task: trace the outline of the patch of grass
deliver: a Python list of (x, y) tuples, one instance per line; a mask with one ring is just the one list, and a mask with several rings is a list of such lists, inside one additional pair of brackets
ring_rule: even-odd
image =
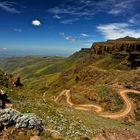
[(108, 96), (110, 96), (108, 88), (104, 85), (99, 85), (96, 87), (96, 91), (101, 99), (102, 100), (107, 100), (111, 97)]

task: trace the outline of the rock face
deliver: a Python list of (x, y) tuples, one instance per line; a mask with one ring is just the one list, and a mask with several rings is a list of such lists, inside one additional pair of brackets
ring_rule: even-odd
[(11, 104), (11, 101), (7, 94), (4, 90), (0, 90), (0, 99), (2, 103), (1, 108), (4, 109), (6, 104)]
[(91, 48), (91, 53), (100, 55), (103, 54), (109, 53), (112, 54), (118, 52), (123, 52), (121, 51), (127, 52), (131, 52), (140, 51), (140, 40), (138, 39), (133, 38), (129, 37), (124, 37), (126, 38), (122, 38), (115, 40), (109, 40), (105, 42), (101, 42), (93, 43), (92, 47)]
[(33, 114), (23, 114), (13, 109), (2, 109), (4, 110), (0, 110), (0, 121), (3, 126), (7, 126), (6, 127), (15, 125), (15, 127), (19, 129), (20, 128), (24, 128), (35, 129), (41, 131), (44, 129), (44, 124), (43, 120), (37, 117)]
[(20, 79), (20, 77), (15, 74), (8, 74), (4, 72), (1, 70), (0, 71), (0, 85), (4, 86), (5, 87), (15, 87), (22, 86)]
[(108, 40), (105, 42), (97, 42), (93, 43), (93, 44), (90, 49), (84, 48), (83, 47), (81, 51), (86, 52), (88, 52), (92, 55), (90, 56), (101, 55), (105, 55), (110, 54), (114, 57), (112, 58), (119, 59), (124, 59), (126, 60), (126, 64), (124, 64), (133, 68), (138, 67), (140, 67), (140, 41), (139, 37), (138, 39), (130, 37), (127, 36), (127, 37), (122, 38), (114, 40)]

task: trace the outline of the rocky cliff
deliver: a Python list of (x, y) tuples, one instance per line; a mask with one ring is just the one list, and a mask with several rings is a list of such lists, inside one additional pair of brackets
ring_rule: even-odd
[(140, 39), (138, 38), (134, 38), (127, 36), (126, 37), (117, 39), (115, 40), (108, 40), (104, 42), (97, 42), (93, 43), (93, 44), (90, 49), (84, 48), (83, 47), (81, 51), (88, 52), (93, 56), (100, 55), (106, 55), (110, 54), (114, 57), (112, 58), (119, 59), (125, 59), (126, 61), (126, 65), (130, 66), (131, 67), (139, 67), (140, 65)]
[(93, 43), (92, 47), (91, 48), (91, 53), (98, 54), (104, 54), (108, 53), (112, 54), (118, 52), (123, 52), (121, 51), (127, 52), (131, 52), (140, 51), (140, 39), (138, 39), (130, 37), (127, 36), (127, 37), (114, 40), (108, 40), (105, 42), (99, 42)]
[(20, 81), (20, 77), (15, 74), (8, 74), (4, 72), (1, 70), (0, 71), (0, 84), (1, 86), (10, 87), (15, 87), (22, 86), (21, 82)]

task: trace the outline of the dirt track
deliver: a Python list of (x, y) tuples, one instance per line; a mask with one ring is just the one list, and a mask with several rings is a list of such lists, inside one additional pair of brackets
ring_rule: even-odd
[(124, 117), (130, 113), (132, 109), (132, 104), (128, 96), (127, 97), (127, 93), (131, 93), (140, 94), (140, 91), (133, 90), (127, 89), (123, 89), (125, 90), (120, 90), (120, 96), (121, 96), (123, 100), (125, 105), (124, 104), (124, 108), (120, 111), (115, 113), (110, 113), (102, 111), (104, 110), (101, 106), (92, 104), (74, 104), (71, 99), (71, 97), (70, 90), (65, 90), (61, 92), (63, 93), (59, 93), (61, 94), (55, 98), (54, 101), (57, 102), (61, 97), (65, 96), (66, 98), (66, 102), (67, 102), (69, 106), (76, 108), (74, 109), (89, 111), (94, 111), (100, 115), (101, 116), (107, 118), (116, 119)]

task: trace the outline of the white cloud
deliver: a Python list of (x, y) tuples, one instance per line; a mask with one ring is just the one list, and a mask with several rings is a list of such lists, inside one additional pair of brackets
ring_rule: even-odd
[(32, 23), (32, 25), (37, 26), (41, 26), (41, 22), (38, 20), (33, 20)]
[(112, 6), (108, 12), (110, 14), (114, 15), (118, 15), (122, 13), (129, 8), (130, 8), (128, 1), (129, 0), (126, 0), (121, 2), (115, 3), (113, 4), (112, 2)]
[(129, 23), (135, 24), (139, 24), (140, 20), (140, 15), (137, 14), (135, 15), (131, 18), (129, 19)]
[(88, 37), (89, 35), (85, 33), (81, 33), (81, 36), (84, 37)]
[(111, 3), (110, 1), (110, 11), (108, 8), (108, 13), (113, 15), (117, 15), (130, 13), (134, 10), (135, 4), (136, 2), (137, 4), (138, 0), (127, 0), (119, 1), (121, 0), (116, 1), (114, 0), (110, 0), (113, 2)]
[(14, 31), (17, 32), (21, 33), (23, 30), (19, 28), (15, 28)]
[(57, 15), (60, 14), (65, 14), (74, 16), (79, 17), (86, 16), (90, 16), (90, 17), (94, 15), (95, 15), (93, 11), (95, 10), (92, 10), (92, 11), (87, 8), (85, 8), (85, 5), (77, 7), (76, 6), (74, 7), (67, 5), (63, 6), (65, 5), (63, 5), (59, 7), (55, 7), (48, 10), (49, 12), (49, 13)]
[(7, 50), (7, 48), (2, 48), (3, 50)]
[[(48, 9), (48, 12), (52, 14), (53, 15), (64, 15), (62, 20), (61, 19), (61, 23), (66, 24), (71, 24), (81, 19), (81, 17), (86, 18), (90, 18), (94, 16), (95, 15), (94, 8), (90, 8), (92, 7), (90, 4), (94, 5), (92, 4), (96, 2), (92, 2), (88, 0), (89, 1), (85, 0), (81, 0), (77, 1), (73, 0), (67, 0), (67, 1), (58, 6)], [(71, 5), (71, 3), (74, 3), (74, 5)]]
[[(99, 1), (95, 0), (77, 0), (79, 1), (73, 0), (67, 0), (67, 1), (58, 6), (48, 9), (48, 12), (52, 14), (53, 15), (63, 15), (63, 18), (69, 18), (68, 20), (66, 19), (62, 19), (61, 17), (61, 23), (67, 24), (67, 23), (71, 22), (70, 20), (74, 20), (72, 22), (74, 22), (78, 20), (84, 19), (85, 20), (89, 20), (93, 19), (93, 18), (96, 14), (101, 12), (102, 13), (110, 14), (115, 16), (118, 15), (122, 14), (124, 15), (130, 13), (134, 13), (132, 12), (138, 8), (134, 5), (140, 1), (138, 0), (102, 0)], [(72, 19), (77, 19), (75, 20)], [(73, 6), (72, 4), (73, 2)]]
[(120, 9), (111, 9), (108, 13), (110, 14), (117, 15), (121, 13), (123, 11)]
[(7, 50), (7, 48), (3, 47), (5, 48), (0, 48), (0, 50)]
[(0, 2), (0, 9), (1, 9), (7, 12), (18, 14), (21, 12), (19, 11), (15, 8), (15, 4), (16, 5), (18, 4), (14, 2), (10, 2), (6, 1), (4, 2)]
[(54, 15), (53, 18), (57, 19), (61, 19), (62, 18), (58, 15)]
[(79, 18), (74, 18), (70, 19), (67, 19), (60, 22), (60, 23), (67, 24), (71, 24), (79, 20)]
[(129, 19), (129, 23), (135, 24), (135, 22), (136, 22), (134, 18), (130, 18), (132, 19)]
[(103, 35), (104, 35), (106, 39), (114, 39), (126, 36), (139, 37), (140, 37), (140, 29), (135, 29), (131, 28), (134, 27), (130, 24), (126, 23), (111, 23), (109, 24), (105, 24), (97, 26), (97, 30)]
[(75, 38), (69, 35), (67, 35), (63, 32), (59, 33), (60, 37), (61, 36), (66, 40), (73, 42), (77, 41), (76, 40)]

